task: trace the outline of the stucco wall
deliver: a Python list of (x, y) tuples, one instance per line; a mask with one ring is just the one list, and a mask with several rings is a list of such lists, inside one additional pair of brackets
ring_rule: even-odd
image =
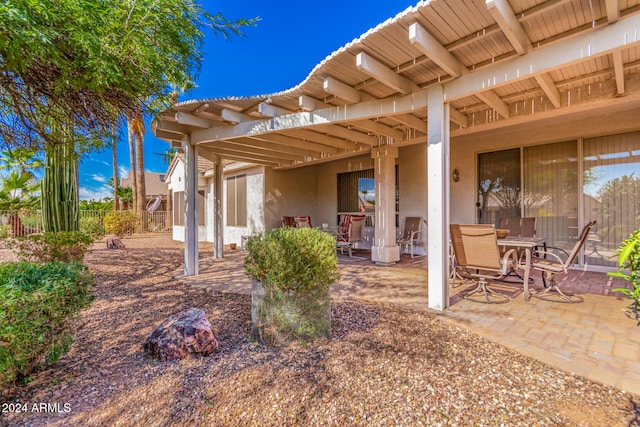
[(178, 161), (175, 165), (171, 172), (171, 174), (166, 176), (166, 181), (169, 189), (173, 191), (184, 191), (185, 185), (184, 177), (185, 169), (183, 161)]
[(325, 221), (318, 216), (318, 205), (322, 205), (324, 200), (318, 204), (318, 193), (317, 166), (312, 166), (287, 170), (278, 170), (266, 169), (265, 180), (266, 193), (264, 197), (265, 226), (266, 230), (281, 227), (281, 216), (294, 216), (298, 215), (311, 216), (312, 225), (316, 226)]
[[(185, 242), (185, 226), (177, 226), (173, 225), (172, 236), (173, 240), (178, 241)], [(198, 226), (198, 240), (202, 242), (207, 241), (207, 232), (206, 227), (202, 226)]]

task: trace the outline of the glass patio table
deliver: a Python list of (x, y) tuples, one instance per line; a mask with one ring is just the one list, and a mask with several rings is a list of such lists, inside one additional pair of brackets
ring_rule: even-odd
[(507, 237), (497, 240), (499, 246), (513, 248), (520, 248), (524, 249), (525, 255), (525, 260), (524, 267), (518, 259), (519, 266), (523, 268), (524, 272), (523, 282), (524, 290), (524, 297), (525, 301), (529, 301), (530, 297), (529, 286), (529, 276), (530, 272), (532, 251), (539, 246), (546, 246), (546, 239), (542, 237)]

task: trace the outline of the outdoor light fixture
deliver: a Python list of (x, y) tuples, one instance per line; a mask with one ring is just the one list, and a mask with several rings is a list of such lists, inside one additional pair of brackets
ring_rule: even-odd
[(452, 173), (452, 178), (454, 182), (459, 182), (460, 178), (458, 169), (456, 168), (455, 167)]

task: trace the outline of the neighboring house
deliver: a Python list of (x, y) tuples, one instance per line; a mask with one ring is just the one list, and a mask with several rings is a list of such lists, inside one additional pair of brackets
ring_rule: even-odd
[[(376, 264), (394, 264), (399, 258), (395, 232), (406, 216), (423, 216), (428, 224), (429, 307), (442, 310), (448, 306), (448, 248), (450, 223), (497, 222), (501, 216), (538, 216), (538, 231), (551, 243), (568, 244), (579, 228), (597, 212), (599, 228), (619, 227), (618, 236), (640, 227), (638, 186), (616, 184), (637, 179), (640, 162), (640, 12), (639, 2), (597, 1), (530, 2), (522, 0), (465, 2), (442, 0), (417, 4), (362, 35), (323, 60), (301, 84), (285, 92), (255, 97), (182, 101), (158, 115), (151, 128), (155, 135), (183, 149), (188, 164), (198, 157), (256, 164), (263, 170), (264, 229), (277, 228), (280, 215), (309, 214), (314, 224), (326, 222), (335, 226), (339, 214), (365, 210), (375, 231), (371, 254)], [(614, 268), (610, 258), (586, 254), (579, 259), (579, 267), (593, 270)], [(197, 245), (190, 237), (185, 247), (185, 274), (197, 273)], [(592, 201), (595, 194), (608, 196), (608, 203), (595, 206)], [(604, 247), (614, 247), (620, 242), (604, 241), (615, 233), (602, 235)], [(367, 180), (375, 180), (375, 196), (370, 196)], [(193, 183), (199, 176), (187, 173), (183, 179)], [(228, 202), (214, 194), (214, 204)]]
[[(161, 204), (156, 210), (162, 211), (166, 210), (167, 192), (168, 188), (164, 173), (145, 172), (145, 179), (146, 199), (145, 206), (149, 204), (159, 196), (162, 198)], [(130, 173), (129, 176), (120, 179), (120, 186), (124, 188), (132, 188), (132, 177)]]

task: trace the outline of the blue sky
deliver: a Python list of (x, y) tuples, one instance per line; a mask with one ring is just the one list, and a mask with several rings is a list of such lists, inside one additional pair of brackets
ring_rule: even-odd
[[(211, 13), (221, 13), (230, 20), (260, 16), (261, 20), (255, 27), (244, 28), (245, 39), (235, 37), (229, 42), (208, 32), (205, 40), (203, 65), (197, 80), (198, 88), (179, 96), (181, 100), (268, 94), (291, 88), (303, 81), (315, 66), (330, 54), (347, 43), (417, 2), (371, 0), (279, 1), (236, 0), (220, 1), (203, 0), (202, 5)], [(80, 199), (97, 199), (111, 196), (111, 189), (105, 184), (112, 175), (112, 154), (109, 150), (85, 156), (80, 165)], [(155, 172), (165, 172), (167, 167), (160, 156), (154, 153), (166, 152), (169, 144), (152, 136), (148, 126), (145, 138), (145, 170)], [(127, 175), (130, 163), (126, 133), (122, 132), (117, 147), (120, 178)]]

